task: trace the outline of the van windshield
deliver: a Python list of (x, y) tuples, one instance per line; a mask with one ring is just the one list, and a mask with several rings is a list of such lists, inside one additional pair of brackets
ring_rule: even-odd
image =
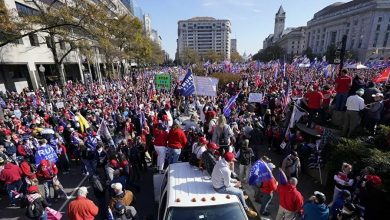
[(227, 204), (212, 206), (188, 207), (171, 207), (168, 212), (166, 220), (222, 220), (220, 219), (227, 220), (247, 220), (246, 214), (243, 211), (238, 203), (231, 203)]

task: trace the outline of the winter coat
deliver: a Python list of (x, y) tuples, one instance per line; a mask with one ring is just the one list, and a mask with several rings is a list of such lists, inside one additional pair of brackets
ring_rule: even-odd
[(45, 160), (43, 161), (41, 161), (41, 162), (37, 169), (37, 176), (42, 178), (45, 180), (52, 180), (54, 176), (56, 176), (58, 173), (58, 169), (56, 165), (53, 162)]
[(329, 209), (327, 205), (323, 204), (317, 204), (313, 202), (309, 201), (307, 203), (306, 201), (303, 207), (304, 211), (304, 215), (303, 220), (328, 220), (329, 218)]
[(275, 178), (272, 177), (270, 180), (264, 181), (262, 183), (260, 189), (262, 193), (266, 194), (270, 194), (277, 189), (278, 184)]
[(16, 165), (10, 162), (6, 164), (5, 164), (4, 168), (0, 175), (0, 180), (5, 182), (5, 184), (10, 184), (15, 182), (21, 179), (22, 172), (20, 168)]
[(182, 129), (178, 128), (174, 129), (171, 129), (168, 135), (168, 147), (176, 149), (180, 149), (184, 147), (187, 143), (187, 138), (185, 134)]
[(295, 188), (297, 187), (290, 184), (284, 185), (280, 184), (277, 188), (277, 192), (279, 193), (279, 204), (285, 209), (292, 212), (297, 212), (301, 211), (304, 202), (303, 197), (300, 192)]
[(152, 143), (156, 146), (167, 146), (168, 138), (168, 132), (163, 130), (157, 129), (155, 129), (154, 132), (154, 143)]
[(119, 201), (125, 206), (129, 206), (133, 203), (134, 197), (133, 193), (130, 191), (126, 190), (120, 194), (115, 196), (112, 198), (111, 199), (109, 203), (109, 207), (112, 209), (114, 208), (115, 204)]
[(98, 207), (90, 200), (84, 197), (80, 196), (79, 195), (76, 199), (69, 203), (67, 211), (68, 216), (70, 220), (93, 220), (98, 213)]

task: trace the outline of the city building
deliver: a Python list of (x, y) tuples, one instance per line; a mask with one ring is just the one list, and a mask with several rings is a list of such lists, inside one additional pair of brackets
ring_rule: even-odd
[(147, 36), (151, 36), (152, 32), (151, 18), (150, 15), (145, 13), (143, 16), (144, 31), (146, 35)]
[(274, 32), (274, 33), (269, 35), (263, 42), (263, 49), (264, 49), (272, 45), (281, 37), (285, 27), (285, 24), (286, 14), (282, 6), (281, 5), (278, 11), (275, 15)]
[[(55, 68), (53, 55), (50, 49), (50, 42), (46, 33), (38, 32), (22, 38), (12, 43), (6, 45), (0, 48), (0, 91), (16, 91), (20, 92), (23, 88), (28, 87), (32, 89), (36, 89), (43, 85), (43, 80), (40, 78), (44, 76), (47, 83), (58, 83), (59, 79)], [(74, 50), (69, 53), (64, 60), (60, 74), (64, 74), (66, 80), (79, 80), (84, 81), (84, 73), (89, 72), (89, 76), (91, 75), (96, 79), (101, 78), (101, 73), (104, 69), (103, 59), (99, 52), (98, 48), (94, 48), (93, 61), (87, 61), (86, 57), (81, 54), (78, 50)], [(30, 15), (39, 12), (33, 2), (29, 1), (15, 0), (4, 0), (7, 10), (17, 12), (18, 16)], [(114, 15), (132, 14), (121, 0), (106, 0), (107, 12)], [(62, 42), (60, 38), (56, 37), (56, 40), (60, 42), (59, 46), (58, 55), (63, 56), (71, 46), (66, 43)], [(44, 66), (44, 73), (40, 73), (39, 69), (43, 70)]]
[(217, 19), (210, 17), (196, 17), (186, 20), (179, 20), (178, 25), (177, 56), (181, 58), (186, 48), (194, 50), (201, 56), (205, 54), (210, 51), (214, 51), (222, 55), (224, 59), (230, 60), (230, 44), (231, 24), (229, 20), (223, 20)]
[(230, 40), (231, 50), (229, 51), (233, 52), (237, 52), (237, 39), (232, 39)]
[(306, 48), (306, 42), (305, 37), (306, 31), (306, 27), (291, 27), (285, 28), (286, 13), (281, 5), (275, 16), (274, 33), (269, 35), (263, 42), (263, 49), (264, 49), (273, 45), (276, 45), (284, 49), (287, 55), (300, 55)]
[(289, 28), (285, 29), (282, 33), (281, 38), (276, 41), (276, 45), (284, 49), (285, 52), (289, 55), (300, 55), (306, 48), (305, 44), (306, 44), (305, 40), (306, 27), (299, 27), (295, 28)]
[(162, 45), (161, 36), (159, 36), (158, 31), (154, 29), (152, 29), (152, 31), (150, 35), (150, 39), (154, 42), (161, 47)]
[(390, 56), (390, 1), (382, 0), (355, 0), (345, 3), (334, 3), (315, 13), (313, 18), (307, 22), (306, 46), (311, 48), (314, 54), (324, 54), (330, 44), (337, 45), (342, 40), (343, 34), (347, 36), (346, 50), (356, 55), (360, 61), (365, 61), (369, 59), (383, 59)]

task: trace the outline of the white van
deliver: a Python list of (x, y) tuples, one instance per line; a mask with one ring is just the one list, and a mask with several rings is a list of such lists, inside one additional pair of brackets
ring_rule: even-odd
[(210, 177), (206, 171), (202, 171), (188, 163), (176, 163), (170, 165), (167, 170), (163, 177), (162, 181), (154, 181), (162, 183), (157, 191), (161, 191), (157, 196), (159, 201), (158, 220), (248, 220), (244, 209), (238, 198), (232, 195), (218, 193), (213, 189)]

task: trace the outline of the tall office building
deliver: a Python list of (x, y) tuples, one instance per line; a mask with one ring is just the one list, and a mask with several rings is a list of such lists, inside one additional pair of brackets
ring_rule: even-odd
[(223, 56), (223, 58), (229, 60), (230, 58), (230, 42), (231, 24), (229, 20), (221, 20), (210, 17), (196, 17), (186, 20), (180, 20), (178, 23), (178, 30), (177, 53), (179, 59), (183, 56), (183, 51), (187, 48), (194, 50), (201, 56), (205, 54), (210, 51), (214, 51)]
[(233, 52), (237, 52), (237, 39), (231, 39), (230, 42), (231, 46), (231, 50), (229, 51)]

